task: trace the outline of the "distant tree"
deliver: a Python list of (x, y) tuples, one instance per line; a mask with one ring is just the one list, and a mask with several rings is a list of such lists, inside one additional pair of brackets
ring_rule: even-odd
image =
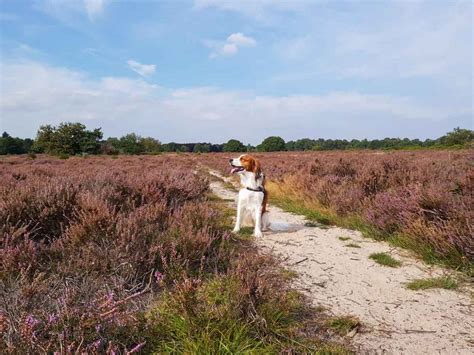
[(30, 150), (31, 146), (31, 139), (26, 139), (24, 140), (20, 138), (11, 137), (7, 132), (3, 132), (3, 133), (0, 139), (0, 155), (11, 154), (22, 154), (26, 153)]
[(277, 151), (283, 151), (287, 148), (285, 146), (285, 142), (281, 137), (275, 136), (271, 136), (263, 140), (263, 142), (256, 148), (260, 151), (266, 152)]
[(194, 145), (193, 150), (194, 153), (206, 153), (210, 152), (210, 145), (208, 144), (202, 143), (204, 144), (198, 143)]
[(68, 123), (62, 123), (57, 127), (49, 125), (41, 126), (37, 133), (37, 137), (34, 145), (34, 149), (40, 152), (44, 152), (52, 154), (67, 154), (72, 155), (82, 153), (96, 154), (100, 152), (100, 140), (102, 137), (102, 133), (100, 127), (91, 131), (87, 130), (85, 125), (78, 123)]
[(171, 143), (162, 144), (162, 150), (165, 152), (175, 152), (179, 150), (179, 148), (178, 144), (174, 142), (169, 142)]
[(139, 154), (144, 152), (145, 148), (142, 141), (142, 138), (138, 135), (134, 133), (130, 133), (123, 136), (119, 139), (119, 147), (122, 152), (126, 154)]
[(183, 144), (181, 145), (180, 145), (177, 151), (185, 153), (183, 152), (189, 152), (190, 150), (190, 149), (187, 145)]
[(230, 139), (227, 143), (224, 144), (223, 149), (224, 152), (244, 152), (247, 150), (243, 143), (238, 140), (234, 139)]
[(161, 150), (161, 143), (157, 139), (150, 137), (146, 137), (141, 140), (141, 142), (142, 144), (145, 152), (149, 153), (153, 153), (160, 152)]
[(439, 139), (441, 143), (441, 144), (449, 146), (456, 145), (462, 145), (473, 142), (474, 140), (474, 131), (472, 130), (466, 129), (462, 129), (458, 127), (453, 129), (453, 131), (449, 132), (444, 136)]

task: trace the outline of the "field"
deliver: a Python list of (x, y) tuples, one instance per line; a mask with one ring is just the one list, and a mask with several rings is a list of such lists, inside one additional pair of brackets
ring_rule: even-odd
[[(363, 231), (366, 235), (379, 239), (388, 240), (397, 245), (414, 250), (428, 262), (441, 262), (455, 268), (471, 272), (474, 253), (472, 222), (474, 215), (474, 172), (472, 168), (473, 151), (457, 151), (375, 152), (355, 151), (351, 152), (273, 153), (255, 154), (261, 161), (268, 179), (271, 202), (278, 204), (288, 210), (305, 215), (323, 224), (334, 224)], [(229, 172), (226, 163), (228, 155), (201, 156), (204, 163), (224, 172)]]
[[(232, 212), (209, 192), (208, 167), (228, 174), (227, 158), (238, 153), (218, 154), (166, 154), (154, 156), (75, 157), (64, 160), (47, 156), (29, 157), (8, 157), (0, 159), (0, 235), (2, 242), (0, 253), (0, 325), (4, 350), (14, 352), (162, 352), (217, 353), (294, 351), (301, 352), (330, 351), (343, 354), (344, 349), (331, 343), (338, 336), (328, 337), (324, 324), (330, 324), (323, 313), (310, 308), (300, 294), (291, 289), (287, 275), (272, 257), (258, 254), (249, 235), (230, 234)], [(318, 223), (335, 224), (362, 230), (371, 237), (388, 240), (413, 250), (430, 262), (439, 262), (470, 273), (474, 254), (472, 242), (473, 194), (472, 152), (423, 152), (382, 152), (275, 153), (255, 154), (262, 162), (268, 181), (270, 202), (306, 216)]]
[(246, 351), (277, 352), (285, 350), (312, 351), (329, 347), (337, 354), (344, 351), (316, 335), (322, 330), (323, 315), (317, 312), (309, 312), (301, 296), (290, 289), (284, 276), (273, 259), (257, 254), (247, 236), (233, 236), (230, 232), (230, 213), (209, 192), (207, 178), (196, 173), (196, 165), (189, 155), (138, 157), (97, 157), (61, 159), (41, 156), (34, 160), (27, 157), (4, 158), (0, 162), (0, 234), (2, 241), (0, 279), (0, 327), (2, 335), (2, 351), (21, 353), (32, 352), (90, 353), (139, 352), (233, 353)]

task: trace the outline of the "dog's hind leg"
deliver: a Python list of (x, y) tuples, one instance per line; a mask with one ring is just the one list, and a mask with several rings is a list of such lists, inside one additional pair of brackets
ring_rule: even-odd
[(262, 210), (261, 206), (259, 206), (255, 208), (255, 223), (254, 236), (258, 238), (263, 236), (262, 231)]
[(269, 215), (268, 211), (262, 213), (262, 231), (265, 231), (270, 229), (270, 222)]

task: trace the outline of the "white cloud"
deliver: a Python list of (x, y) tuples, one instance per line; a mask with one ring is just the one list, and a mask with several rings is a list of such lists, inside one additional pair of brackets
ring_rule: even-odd
[(435, 104), (426, 104), (408, 97), (384, 95), (372, 95), (353, 92), (335, 92), (322, 95), (264, 96), (248, 92), (225, 90), (207, 87), (180, 89), (166, 89), (139, 79), (112, 77), (93, 79), (81, 73), (63, 68), (53, 67), (36, 62), (24, 62), (15, 64), (2, 64), (0, 114), (2, 118), (2, 129), (19, 136), (34, 136), (39, 125), (47, 123), (56, 124), (62, 121), (82, 121), (90, 127), (102, 127), (106, 136), (115, 136), (134, 131), (142, 135), (154, 136), (164, 141), (206, 141), (221, 142), (231, 138), (237, 138), (246, 142), (257, 143), (268, 135), (280, 135), (287, 139), (306, 137), (357, 138), (374, 138), (402, 135), (412, 132), (412, 137), (438, 136), (458, 125), (467, 127), (472, 116), (472, 107), (458, 107), (442, 101)]
[(37, 0), (34, 5), (36, 9), (41, 11), (65, 24), (75, 28), (79, 28), (83, 26), (83, 22), (81, 20), (83, 16), (87, 16), (88, 20), (92, 22), (104, 12), (106, 3), (109, 1), (107, 0), (41, 0), (41, 1)]
[(237, 46), (248, 47), (252, 47), (256, 45), (256, 42), (254, 38), (245, 36), (244, 34), (240, 33), (234, 33), (230, 35), (229, 35), (226, 42), (234, 44)]
[(251, 37), (246, 36), (242, 33), (233, 33), (227, 37), (226, 42), (214, 41), (204, 41), (205, 45), (213, 49), (210, 55), (210, 58), (214, 58), (220, 55), (227, 56), (232, 56), (238, 53), (239, 49), (242, 47), (254, 47), (257, 43), (255, 39)]
[(127, 63), (130, 69), (142, 76), (145, 77), (149, 76), (155, 73), (156, 69), (156, 65), (152, 64), (142, 64), (134, 60), (128, 60)]
[(226, 43), (222, 48), (222, 52), (224, 55), (228, 55), (230, 56), (234, 55), (238, 52), (238, 48), (236, 44), (230, 43), (232, 44)]
[[(237, 0), (194, 0), (194, 7), (197, 9), (213, 8), (220, 11), (227, 11), (239, 13), (243, 15), (264, 23), (273, 22), (283, 18), (285, 12), (299, 12), (303, 11), (315, 1), (303, 0), (286, 1), (272, 0), (253, 0), (249, 1)], [(277, 17), (279, 13), (283, 13), (281, 17)]]

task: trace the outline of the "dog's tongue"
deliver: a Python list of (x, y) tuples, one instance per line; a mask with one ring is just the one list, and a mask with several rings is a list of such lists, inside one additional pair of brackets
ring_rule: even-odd
[(231, 174), (232, 174), (236, 173), (239, 169), (240, 168), (232, 168), (231, 170)]

